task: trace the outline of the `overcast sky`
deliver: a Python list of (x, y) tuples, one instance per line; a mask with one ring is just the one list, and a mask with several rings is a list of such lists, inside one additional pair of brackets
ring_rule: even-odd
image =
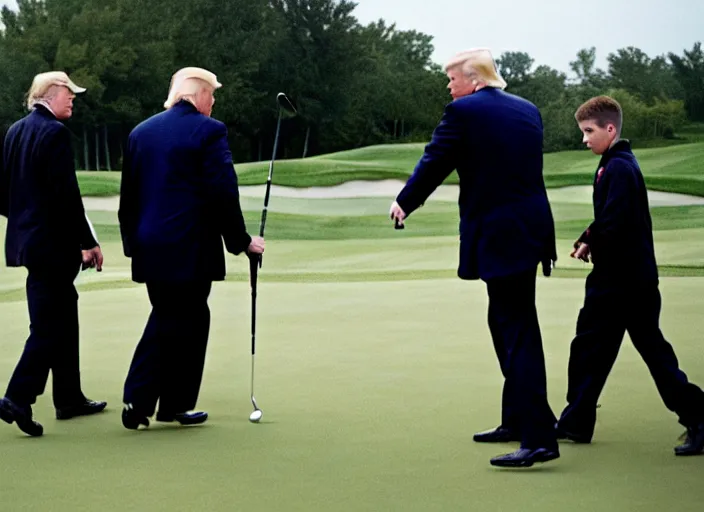
[(381, 18), (396, 22), (398, 28), (406, 30), (413, 29), (433, 36), (435, 50), (434, 59), (441, 64), (455, 53), (463, 49), (480, 46), (490, 47), (496, 56), (505, 51), (523, 51), (529, 53), (537, 65), (544, 64), (568, 72), (570, 62), (581, 48), (596, 47), (599, 67), (606, 68), (606, 55), (625, 46), (636, 46), (652, 57), (671, 51), (680, 55), (697, 41), (704, 41), (704, 0), (591, 0), (581, 1), (559, 0), (512, 1), (444, 0), (357, 0), (356, 16), (363, 24)]
[[(605, 68), (607, 54), (625, 46), (636, 46), (652, 57), (671, 51), (681, 55), (684, 49), (690, 49), (696, 41), (704, 41), (704, 0), (589, 0), (581, 1), (559, 0), (510, 1), (462, 0), (356, 0), (357, 6), (353, 14), (364, 24), (383, 18), (403, 30), (416, 30), (432, 36), (435, 49), (434, 60), (441, 64), (457, 51), (478, 46), (490, 47), (497, 57), (504, 51), (525, 51), (535, 59), (536, 65), (545, 64), (569, 73), (569, 63), (581, 48), (596, 47), (599, 66)], [(14, 1), (0, 1), (1, 4), (16, 5)]]

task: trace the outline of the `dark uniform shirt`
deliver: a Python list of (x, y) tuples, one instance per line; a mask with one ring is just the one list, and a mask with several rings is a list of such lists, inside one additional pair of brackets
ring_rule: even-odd
[(602, 156), (595, 174), (593, 196), (594, 220), (579, 240), (589, 245), (594, 268), (594, 277), (601, 281), (617, 286), (622, 285), (657, 283), (658, 277), (647, 191), (642, 172), (627, 140), (620, 140)]

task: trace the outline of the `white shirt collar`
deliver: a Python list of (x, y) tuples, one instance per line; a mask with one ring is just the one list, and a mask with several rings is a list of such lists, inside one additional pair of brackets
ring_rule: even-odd
[(41, 105), (51, 112), (52, 115), (56, 116), (55, 112), (54, 112), (46, 101), (42, 100), (38, 100), (34, 102), (32, 106), (36, 108), (36, 105)]

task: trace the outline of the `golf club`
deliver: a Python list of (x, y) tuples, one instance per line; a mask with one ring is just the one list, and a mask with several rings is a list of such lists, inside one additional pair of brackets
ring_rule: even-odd
[[(262, 265), (262, 255), (250, 255), (250, 274), (251, 296), (252, 301), (251, 308), (251, 383), (250, 387), (251, 395), (251, 401), (254, 409), (249, 418), (250, 422), (257, 423), (261, 420), (263, 413), (256, 403), (254, 392), (255, 351), (256, 329), (256, 309), (257, 287), (257, 278), (258, 270)], [(259, 236), (263, 238), (265, 225), (267, 217), (269, 199), (273, 174), (274, 162), (277, 152), (282, 116), (284, 112), (292, 115), (296, 115), (296, 110), (288, 98), (283, 92), (277, 94), (278, 116), (272, 158), (270, 162), (265, 194), (264, 205), (261, 218)]]

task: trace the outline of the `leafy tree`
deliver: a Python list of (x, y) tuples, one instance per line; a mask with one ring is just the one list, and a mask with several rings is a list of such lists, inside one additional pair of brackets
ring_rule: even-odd
[(684, 91), (685, 107), (688, 115), (691, 120), (704, 121), (704, 55), (701, 42), (697, 42), (690, 51), (685, 50), (682, 57), (670, 52), (669, 57), (672, 62), (676, 78)]

